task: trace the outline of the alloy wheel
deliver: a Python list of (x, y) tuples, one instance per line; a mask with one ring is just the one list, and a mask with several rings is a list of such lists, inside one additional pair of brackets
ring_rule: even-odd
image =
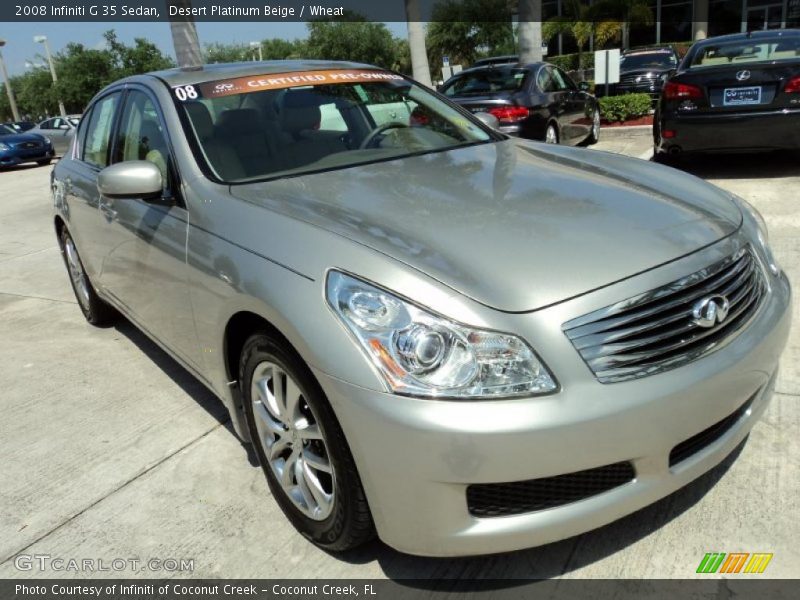
[(67, 237), (64, 244), (65, 252), (69, 274), (76, 291), (76, 295), (82, 307), (88, 311), (90, 302), (90, 296), (87, 278), (79, 258), (78, 254), (71, 237)]
[(271, 469), (285, 494), (304, 515), (319, 522), (325, 519), (332, 513), (335, 497), (335, 478), (326, 443), (317, 419), (304, 397), (299, 385), (284, 369), (272, 362), (265, 361), (258, 364), (254, 370), (251, 385), (251, 402), (260, 444)]
[(592, 133), (591, 131), (592, 136), (595, 140), (599, 139), (600, 119), (600, 115), (599, 110), (595, 110), (593, 115), (592, 128)]
[(549, 125), (546, 131), (545, 142), (551, 144), (558, 144), (558, 138), (557, 133), (554, 126)]

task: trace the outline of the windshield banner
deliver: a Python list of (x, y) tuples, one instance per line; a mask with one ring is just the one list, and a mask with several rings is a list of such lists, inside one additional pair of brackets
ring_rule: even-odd
[(195, 100), (201, 97), (206, 98), (220, 97), (238, 94), (313, 85), (326, 85), (348, 83), (364, 83), (380, 81), (403, 81), (403, 77), (393, 73), (372, 69), (341, 69), (337, 70), (303, 71), (248, 76), (189, 85), (175, 86), (173, 91), (178, 100), (183, 101)]

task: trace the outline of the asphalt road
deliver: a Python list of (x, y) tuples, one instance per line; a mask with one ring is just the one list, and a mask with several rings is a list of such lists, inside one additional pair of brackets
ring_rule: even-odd
[[(200, 384), (127, 322), (103, 330), (86, 325), (75, 302), (52, 234), (48, 168), (20, 167), (0, 174), (0, 413), (0, 577), (119, 576), (437, 578), (538, 578), (549, 577), (612, 578), (692, 577), (705, 552), (773, 552), (774, 557), (763, 577), (797, 577), (800, 560), (800, 435), (800, 368), (800, 321), (796, 302), (794, 328), (773, 403), (746, 443), (718, 468), (666, 499), (599, 530), (547, 546), (504, 555), (453, 560), (419, 558), (403, 555), (378, 542), (341, 557), (317, 550), (291, 528), (270, 497), (262, 473), (233, 434), (222, 406)], [(702, 160), (690, 171), (748, 199), (762, 211), (770, 226), (775, 254), (794, 282), (800, 282), (800, 209), (797, 204), (800, 169), (797, 155), (757, 155)], [(55, 558), (102, 560), (107, 567), (113, 559), (193, 559), (193, 572), (142, 571), (129, 565), (121, 572), (93, 572), (19, 570), (15, 555), (48, 555)], [(648, 137), (605, 141), (594, 148), (641, 156), (647, 153)]]

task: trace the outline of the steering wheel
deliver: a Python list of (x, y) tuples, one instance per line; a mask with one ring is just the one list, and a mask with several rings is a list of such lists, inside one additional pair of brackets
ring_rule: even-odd
[(368, 148), (377, 137), (384, 132), (390, 129), (397, 128), (408, 128), (407, 124), (399, 122), (389, 122), (374, 129), (366, 136), (359, 146), (359, 149), (363, 149)]

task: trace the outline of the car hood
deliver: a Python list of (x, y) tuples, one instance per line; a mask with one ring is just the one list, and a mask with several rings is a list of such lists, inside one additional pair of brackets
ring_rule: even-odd
[[(522, 312), (544, 307), (631, 276), (695, 251), (733, 233), (741, 223), (741, 213), (727, 194), (697, 178), (649, 162), (607, 153), (510, 140), (274, 181), (231, 186), (235, 196), (326, 229), (406, 263), (480, 303), (503, 311)], [(358, 273), (358, 265), (330, 264)]]
[(30, 133), (20, 133), (16, 134), (0, 135), (0, 142), (14, 144), (28, 142), (42, 142), (45, 140), (44, 136)]
[(649, 68), (636, 68), (628, 69), (620, 68), (620, 74), (629, 75), (659, 75), (674, 69), (674, 67), (665, 67), (661, 68), (657, 67), (653, 67)]

